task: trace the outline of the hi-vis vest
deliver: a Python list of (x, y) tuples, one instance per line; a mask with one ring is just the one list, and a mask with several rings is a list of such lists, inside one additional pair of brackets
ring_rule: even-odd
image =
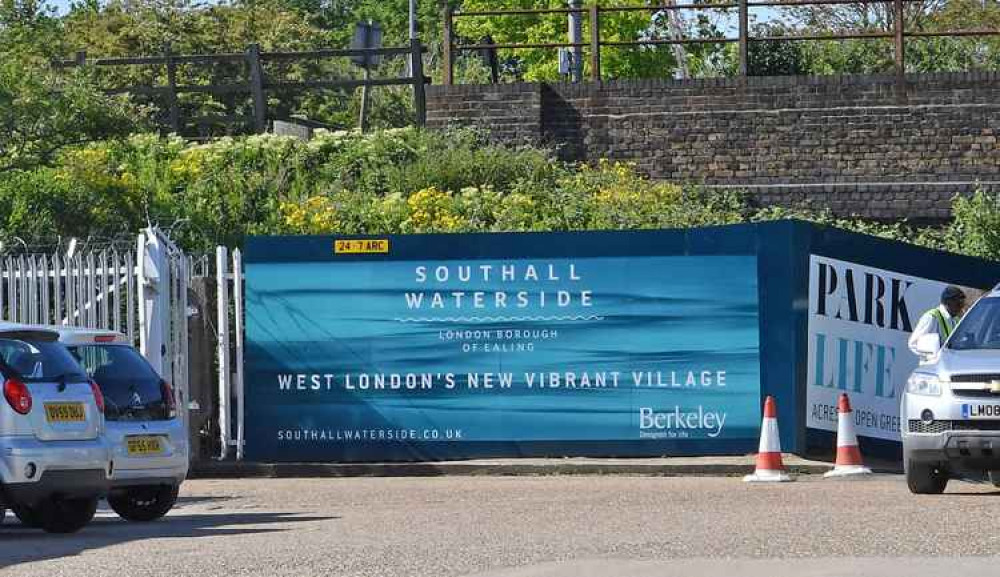
[(927, 312), (929, 312), (935, 319), (938, 326), (938, 333), (940, 336), (940, 341), (943, 343), (950, 335), (957, 321), (954, 317), (950, 319), (946, 319), (940, 309), (935, 308)]

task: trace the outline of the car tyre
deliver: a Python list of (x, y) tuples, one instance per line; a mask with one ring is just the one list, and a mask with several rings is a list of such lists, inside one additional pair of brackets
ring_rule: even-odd
[(42, 530), (51, 533), (73, 533), (80, 530), (92, 520), (96, 512), (98, 504), (98, 497), (90, 498), (58, 499), (45, 502), (38, 509)]
[(912, 494), (943, 494), (949, 480), (948, 470), (937, 463), (917, 463), (907, 458), (905, 462), (905, 474), (908, 487)]
[(140, 522), (148, 522), (156, 520), (167, 514), (177, 501), (179, 486), (146, 486), (129, 488), (122, 491), (113, 493), (108, 496), (108, 502), (111, 508), (121, 517), (129, 521)]
[(40, 514), (37, 508), (24, 505), (11, 505), (11, 510), (20, 522), (23, 525), (30, 528), (40, 528), (42, 525)]

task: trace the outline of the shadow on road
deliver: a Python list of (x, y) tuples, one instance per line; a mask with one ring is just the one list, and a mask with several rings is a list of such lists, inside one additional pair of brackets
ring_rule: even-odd
[(39, 530), (25, 527), (10, 515), (0, 527), (0, 568), (22, 563), (72, 556), (88, 550), (92, 550), (138, 540), (160, 538), (197, 538), (283, 532), (287, 529), (280, 525), (339, 519), (335, 517), (270, 512), (173, 514), (153, 523), (129, 523), (102, 508), (97, 517), (86, 527), (78, 533), (70, 535), (51, 535)]
[(223, 502), (232, 500), (236, 497), (230, 496), (179, 496), (175, 508), (198, 504)]

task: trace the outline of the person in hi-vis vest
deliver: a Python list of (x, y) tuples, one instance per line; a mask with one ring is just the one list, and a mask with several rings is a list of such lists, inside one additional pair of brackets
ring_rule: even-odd
[(924, 356), (918, 351), (917, 343), (922, 335), (937, 334), (941, 345), (947, 340), (958, 323), (966, 303), (966, 297), (963, 291), (955, 286), (947, 286), (942, 293), (939, 306), (924, 313), (919, 320), (916, 327), (910, 337), (908, 343), (910, 350), (919, 357)]

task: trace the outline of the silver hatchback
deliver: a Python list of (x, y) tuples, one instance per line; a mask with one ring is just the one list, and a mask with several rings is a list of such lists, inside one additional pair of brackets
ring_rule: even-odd
[(189, 442), (186, 426), (178, 414), (176, 394), (169, 383), (160, 377), (123, 334), (108, 330), (58, 327), (59, 339), (72, 353), (103, 393), (106, 405), (106, 439), (111, 449), (114, 468), (110, 490), (107, 499), (110, 506), (120, 517), (132, 521), (152, 521), (165, 515), (175, 504), (180, 486), (187, 476), (189, 462)]
[(73, 532), (87, 524), (94, 516), (99, 498), (109, 490), (111, 470), (109, 450), (103, 438), (103, 398), (100, 390), (80, 368), (66, 348), (58, 342), (58, 333), (49, 329), (0, 322), (0, 372), (3, 382), (3, 399), (0, 403), (0, 513), (10, 508), (25, 524), (52, 532)]

